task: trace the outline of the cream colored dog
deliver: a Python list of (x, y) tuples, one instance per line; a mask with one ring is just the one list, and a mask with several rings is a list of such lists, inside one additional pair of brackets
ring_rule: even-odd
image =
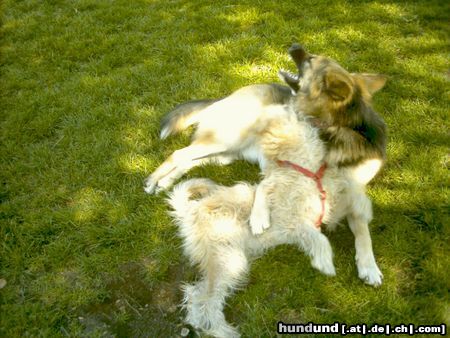
[(186, 255), (199, 267), (203, 278), (198, 282), (184, 287), (187, 322), (197, 328), (217, 337), (234, 337), (239, 335), (237, 330), (226, 322), (223, 312), (226, 297), (239, 285), (244, 282), (250, 259), (259, 255), (266, 249), (281, 244), (294, 244), (310, 256), (312, 266), (327, 275), (335, 275), (331, 247), (328, 240), (317, 225), (319, 218), (323, 217), (323, 226), (333, 227), (345, 216), (355, 237), (356, 259), (359, 277), (369, 284), (376, 286), (381, 284), (382, 275), (375, 261), (368, 226), (372, 216), (371, 203), (364, 191), (364, 184), (357, 183), (349, 172), (336, 167), (327, 168), (320, 182), (327, 196), (323, 205), (320, 190), (316, 181), (284, 164), (291, 163), (317, 173), (322, 166), (327, 153), (324, 143), (320, 140), (319, 131), (308, 122), (309, 117), (301, 114), (288, 107), (274, 105), (265, 108), (270, 119), (255, 141), (266, 161), (263, 171), (264, 179), (257, 187), (244, 183), (229, 187), (220, 186), (206, 179), (195, 179), (178, 184), (170, 195), (168, 200), (173, 209), (172, 214), (179, 227)]
[(144, 189), (148, 193), (155, 193), (167, 189), (193, 167), (208, 163), (227, 164), (239, 158), (258, 163), (262, 169), (265, 165), (265, 159), (257, 145), (260, 132), (264, 130), (271, 117), (271, 106), (288, 106), (300, 114), (308, 115), (317, 128), (320, 128), (320, 136), (327, 148), (326, 162), (332, 166), (338, 166), (351, 172), (355, 180), (366, 185), (380, 169), (385, 158), (386, 138), (386, 127), (382, 118), (376, 113), (371, 104), (372, 95), (382, 88), (387, 80), (385, 76), (373, 74), (350, 73), (332, 59), (308, 53), (299, 45), (295, 44), (288, 50), (298, 69), (298, 75), (280, 71), (280, 76), (289, 86), (274, 84), (261, 84), (247, 86), (239, 89), (223, 99), (203, 100), (196, 100), (179, 105), (162, 120), (161, 138), (163, 139), (194, 124), (196, 129), (190, 146), (174, 151), (146, 180)]

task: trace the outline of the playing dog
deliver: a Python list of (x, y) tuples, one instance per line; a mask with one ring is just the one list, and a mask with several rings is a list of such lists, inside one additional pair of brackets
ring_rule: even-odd
[(274, 84), (251, 85), (240, 89), (222, 100), (199, 100), (181, 104), (165, 117), (162, 124), (161, 139), (192, 125), (196, 125), (196, 131), (189, 146), (176, 151), (146, 179), (145, 192), (151, 193), (169, 188), (173, 182), (193, 167), (206, 163), (227, 164), (240, 157), (252, 162), (257, 162), (262, 169), (266, 163), (256, 141), (260, 133), (264, 131), (270, 118), (270, 106), (276, 105), (296, 107), (295, 109), (314, 118), (310, 120), (321, 130), (320, 137), (327, 145), (327, 155), (326, 160), (329, 166), (335, 165), (346, 168), (360, 184), (367, 184), (379, 170), (385, 157), (386, 137), (386, 128), (383, 120), (372, 108), (370, 100), (372, 95), (384, 86), (386, 79), (382, 75), (349, 73), (333, 60), (322, 56), (317, 56), (307, 53), (300, 45), (294, 45), (288, 50), (298, 69), (298, 75), (280, 71), (280, 76), (290, 87)]

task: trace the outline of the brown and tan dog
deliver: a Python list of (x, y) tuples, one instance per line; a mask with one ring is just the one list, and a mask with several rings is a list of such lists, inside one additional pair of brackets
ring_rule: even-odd
[(190, 145), (175, 152), (146, 179), (145, 192), (152, 193), (166, 189), (191, 168), (206, 163), (227, 164), (239, 158), (258, 163), (262, 169), (265, 164), (265, 160), (255, 142), (270, 120), (270, 107), (275, 105), (290, 106), (298, 112), (312, 117), (311, 122), (321, 130), (321, 138), (327, 145), (327, 161), (329, 165), (346, 168), (357, 181), (364, 185), (368, 183), (380, 169), (385, 157), (386, 137), (386, 128), (383, 120), (371, 107), (371, 96), (384, 86), (386, 79), (383, 75), (350, 73), (330, 58), (309, 54), (300, 45), (294, 45), (288, 50), (298, 69), (298, 76), (280, 70), (280, 76), (290, 87), (274, 84), (251, 85), (240, 89), (223, 99), (191, 101), (178, 106), (164, 118), (162, 124), (161, 139), (196, 124), (196, 130)]

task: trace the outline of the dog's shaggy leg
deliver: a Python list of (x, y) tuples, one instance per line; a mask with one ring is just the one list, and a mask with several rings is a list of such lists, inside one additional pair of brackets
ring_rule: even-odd
[(326, 275), (331, 276), (335, 276), (336, 274), (333, 262), (333, 254), (332, 249), (327, 237), (312, 225), (309, 225), (296, 230), (296, 237), (300, 248), (304, 250), (306, 254), (310, 256), (312, 266)]
[(372, 209), (370, 200), (364, 195), (356, 199), (353, 208), (353, 213), (347, 217), (349, 226), (355, 237), (356, 263), (357, 265), (359, 278), (363, 280), (367, 284), (374, 286), (381, 286), (383, 276), (375, 261), (368, 224), (372, 217)]
[[(215, 251), (216, 253), (209, 257), (207, 265), (203, 271), (204, 279), (194, 285), (186, 285), (184, 288), (184, 306), (187, 312), (186, 321), (193, 326), (215, 337), (239, 337), (238, 331), (226, 321), (223, 311), (225, 303), (225, 298), (242, 282), (246, 272), (248, 263), (244, 253), (239, 249), (235, 249), (229, 246), (224, 246), (220, 245), (213, 250), (209, 250), (209, 252)], [(216, 245), (219, 243), (214, 243), (211, 245)]]
[(239, 211), (242, 204), (236, 202), (240, 189), (243, 196), (239, 197), (248, 200), (247, 208), (249, 212), (253, 191), (248, 185), (238, 185), (230, 188), (230, 205), (236, 204), (236, 209), (220, 205), (212, 209), (208, 208), (217, 191), (218, 195), (223, 188), (218, 186), (211, 181), (203, 179), (195, 179), (178, 184), (170, 195), (168, 201), (174, 209), (172, 213), (179, 227), (180, 236), (183, 241), (183, 246), (185, 253), (190, 259), (193, 264), (198, 266), (201, 272), (202, 280), (194, 285), (189, 285), (184, 288), (185, 300), (185, 307), (187, 314), (186, 321), (196, 328), (216, 337), (235, 337), (239, 336), (235, 328), (226, 322), (223, 311), (226, 297), (243, 282), (248, 268), (248, 262), (244, 250), (245, 237), (250, 235), (249, 229), (236, 218), (237, 214), (233, 211)]
[(206, 281), (204, 280), (192, 285), (187, 284), (182, 287), (184, 295), (183, 307), (186, 311), (186, 316), (185, 321), (197, 329), (215, 337), (222, 337), (226, 338), (231, 337), (238, 337), (240, 336), (236, 328), (227, 323), (223, 312), (224, 300), (214, 296), (208, 295)]
[(255, 197), (249, 221), (252, 232), (254, 235), (258, 235), (262, 233), (266, 229), (270, 227), (270, 213), (269, 206), (267, 200), (267, 193), (269, 188), (264, 180), (257, 186), (255, 193)]

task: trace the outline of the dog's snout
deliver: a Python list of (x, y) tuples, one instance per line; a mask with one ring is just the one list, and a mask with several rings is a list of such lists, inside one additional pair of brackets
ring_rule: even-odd
[(303, 46), (298, 43), (293, 43), (289, 49), (289, 52), (297, 50), (304, 50)]
[(301, 45), (297, 43), (294, 43), (289, 49), (288, 51), (293, 60), (296, 64), (299, 69), (301, 65), (305, 60), (306, 60), (309, 55)]

